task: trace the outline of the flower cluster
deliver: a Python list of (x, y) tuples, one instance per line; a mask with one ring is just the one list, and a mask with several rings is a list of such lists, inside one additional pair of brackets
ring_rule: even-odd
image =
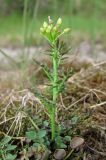
[(49, 21), (48, 23), (46, 22), (44, 22), (42, 27), (40, 29), (41, 32), (50, 43), (54, 43), (59, 37), (65, 33), (67, 33), (70, 29), (69, 28), (65, 28), (64, 30), (61, 29), (62, 21), (62, 20), (60, 17), (57, 21), (55, 25), (54, 22), (49, 18), (51, 17), (48, 17)]

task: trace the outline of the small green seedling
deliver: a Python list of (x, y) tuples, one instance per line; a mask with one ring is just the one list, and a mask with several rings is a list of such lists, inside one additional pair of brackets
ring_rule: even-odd
[(46, 22), (44, 22), (42, 27), (40, 29), (41, 34), (46, 38), (50, 45), (51, 46), (51, 50), (50, 55), (52, 60), (52, 64), (53, 68), (52, 69), (52, 74), (47, 66), (43, 66), (43, 70), (44, 70), (47, 76), (51, 83), (52, 91), (52, 101), (51, 105), (48, 106), (48, 108), (50, 115), (51, 123), (52, 137), (52, 141), (56, 140), (55, 139), (56, 125), (56, 117), (57, 99), (58, 97), (64, 87), (64, 85), (67, 80), (69, 76), (69, 74), (63, 74), (62, 80), (59, 76), (59, 67), (63, 60), (63, 54), (64, 56), (65, 52), (60, 52), (62, 51), (62, 47), (64, 47), (64, 43), (62, 41), (60, 44), (60, 37), (64, 34), (68, 32), (69, 32), (70, 29), (68, 28), (62, 29), (62, 20), (60, 17), (55, 24), (53, 21), (50, 17), (47, 18), (49, 19), (48, 23)]

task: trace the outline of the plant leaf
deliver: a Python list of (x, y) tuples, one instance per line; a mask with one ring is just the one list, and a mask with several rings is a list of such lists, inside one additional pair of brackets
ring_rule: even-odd
[(13, 155), (9, 153), (8, 153), (5, 160), (15, 160), (17, 156), (18, 155)]
[(46, 130), (40, 130), (38, 133), (39, 138), (42, 138), (46, 136)]
[(71, 141), (71, 137), (70, 136), (66, 136), (64, 137), (65, 141), (70, 142)]
[(35, 131), (28, 131), (30, 132), (26, 132), (26, 137), (31, 140), (35, 140), (37, 137), (37, 135)]
[(42, 144), (38, 143), (34, 143), (33, 145), (34, 147), (38, 147)]
[(43, 123), (44, 127), (48, 127), (49, 126), (49, 122), (45, 120)]
[(8, 136), (5, 136), (1, 141), (0, 146), (1, 146), (5, 145), (11, 141), (12, 137)]
[(78, 116), (74, 116), (71, 120), (73, 124), (76, 124), (78, 121), (79, 117)]
[(18, 146), (9, 144), (6, 149), (6, 151), (10, 151), (15, 149), (15, 148)]
[(60, 146), (61, 149), (63, 149), (67, 148), (67, 145), (63, 143), (61, 143)]

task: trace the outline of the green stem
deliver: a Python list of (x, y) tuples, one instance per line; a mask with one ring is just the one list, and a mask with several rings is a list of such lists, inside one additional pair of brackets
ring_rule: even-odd
[(51, 118), (51, 124), (52, 136), (52, 141), (54, 141), (55, 137), (55, 127), (56, 129), (55, 125), (56, 127), (55, 122), (55, 114), (56, 108), (57, 107), (53, 106), (52, 111), (50, 116)]
[(28, 10), (27, 12), (28, 8), (28, 0), (24, 0), (24, 4), (23, 17), (23, 48), (27, 47), (26, 46), (27, 36), (27, 29), (28, 31), (27, 25), (27, 21), (28, 13), (27, 15)]
[(55, 116), (56, 112), (56, 102), (58, 94), (58, 84), (57, 86), (58, 78), (58, 52), (56, 46), (56, 44), (52, 45), (54, 46), (52, 53), (53, 59), (53, 104), (54, 104), (52, 108), (51, 115), (51, 123), (52, 135), (52, 139), (54, 142), (55, 134), (55, 128), (56, 130), (55, 125), (55, 118), (56, 114)]

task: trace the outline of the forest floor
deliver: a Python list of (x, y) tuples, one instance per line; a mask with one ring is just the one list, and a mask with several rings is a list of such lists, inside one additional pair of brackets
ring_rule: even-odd
[[(88, 160), (106, 160), (106, 51), (100, 43), (93, 46), (87, 41), (82, 41), (78, 47), (74, 49), (68, 54), (68, 58), (63, 66), (62, 66), (65, 70), (73, 68), (74, 72), (68, 80), (66, 84), (66, 93), (60, 95), (58, 102), (58, 107), (57, 116), (58, 123), (64, 123), (66, 128), (71, 128), (72, 132), (72, 137), (82, 137), (84, 140), (84, 144), (79, 148), (74, 150), (71, 155), (69, 149), (66, 154), (70, 154), (69, 158), (75, 160), (79, 159)], [(0, 130), (0, 134), (3, 133), (11, 135), (16, 132), (20, 131), (20, 136), (25, 137), (23, 130), (26, 128), (27, 119), (25, 124), (25, 115), (21, 114), (21, 111), (25, 111), (27, 114), (31, 114), (40, 119), (49, 121), (47, 111), (43, 108), (39, 98), (34, 94), (34, 90), (38, 89), (44, 96), (47, 95), (48, 86), (47, 84), (48, 82), (46, 77), (42, 70), (38, 65), (34, 63), (34, 59), (37, 59), (38, 61), (47, 63), (51, 69), (51, 63), (48, 57), (43, 50), (47, 50), (47, 47), (31, 47), (26, 49), (25, 53), (24, 55), (21, 48), (15, 48), (5, 47), (1, 49), (4, 53), (0, 54)], [(72, 123), (71, 118), (76, 117), (78, 118), (74, 125)], [(16, 126), (14, 129), (14, 124)], [(22, 153), (21, 156), (20, 160), (22, 157)]]

